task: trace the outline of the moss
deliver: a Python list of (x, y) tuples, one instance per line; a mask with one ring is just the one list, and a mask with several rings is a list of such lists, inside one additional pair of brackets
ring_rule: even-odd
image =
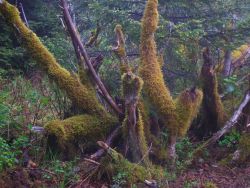
[(140, 93), (142, 89), (143, 84), (143, 80), (142, 79), (131, 72), (125, 74), (123, 74), (122, 79), (122, 84), (123, 95), (125, 99), (128, 98), (134, 97), (138, 100), (139, 99)]
[(74, 116), (70, 118), (63, 120), (54, 120), (50, 122), (45, 125), (45, 130), (51, 135), (55, 135), (60, 146), (63, 148), (66, 143), (81, 142), (87, 141), (89, 142), (93, 142), (95, 143), (96, 141), (105, 139), (107, 135), (115, 125), (118, 121), (114, 118), (105, 118), (104, 120), (99, 118), (99, 117), (89, 115), (85, 114), (87, 115), (82, 115)]
[[(148, 163), (148, 159), (147, 155), (145, 158), (145, 155), (147, 151), (147, 144), (144, 133), (144, 123), (140, 112), (141, 111), (136, 108), (140, 95), (142, 89), (143, 83), (142, 79), (131, 72), (128, 72), (122, 76), (122, 85), (123, 95), (125, 99), (126, 109), (126, 116), (123, 122), (123, 135), (125, 142), (127, 139), (129, 144), (129, 148), (131, 151), (132, 157), (134, 161), (138, 162), (143, 156), (144, 158), (143, 162)], [(131, 122), (135, 120), (137, 121), (135, 122)], [(133, 113), (135, 114), (130, 114)]]
[(138, 164), (132, 163), (125, 159), (122, 155), (111, 148), (109, 148), (108, 151), (109, 156), (103, 159), (102, 163), (102, 167), (104, 167), (103, 171), (107, 173), (112, 176), (119, 173), (119, 172), (123, 172), (127, 173), (126, 180), (130, 185), (136, 183), (143, 182), (147, 179), (162, 180), (164, 177), (163, 171), (160, 167), (156, 166), (152, 166), (149, 168), (144, 167)]
[(144, 82), (144, 91), (153, 107), (157, 110), (158, 114), (160, 115), (171, 134), (177, 134), (177, 115), (176, 115), (174, 102), (170, 94), (169, 90), (164, 83), (163, 74), (161, 70), (161, 66), (157, 58), (156, 45), (154, 38), (154, 34), (157, 28), (158, 22), (158, 9), (157, 11), (158, 1), (156, 0), (148, 0), (144, 13), (142, 21), (141, 38), (140, 53), (141, 57), (141, 61), (140, 74)]
[(248, 51), (249, 46), (247, 45), (243, 45), (233, 51), (232, 52), (232, 58), (233, 62), (240, 58), (245, 52), (246, 54), (247, 49)]
[(250, 133), (244, 133), (241, 137), (239, 142), (239, 146), (238, 146), (240, 153), (240, 157), (238, 161), (241, 164), (248, 162), (250, 162)]
[(118, 26), (117, 24), (114, 30), (116, 34), (117, 41), (117, 45), (118, 46), (114, 47), (114, 51), (120, 60), (120, 72), (122, 76), (125, 72), (126, 73), (131, 70), (128, 64), (126, 57), (126, 51), (125, 40), (124, 35), (122, 30), (122, 26), (118, 24)]
[(178, 130), (178, 135), (182, 137), (185, 136), (186, 133), (193, 120), (197, 115), (202, 101), (203, 95), (202, 91), (197, 89), (193, 90), (188, 89), (183, 92), (180, 95), (176, 100), (175, 103), (178, 116), (178, 125), (179, 123)]
[(126, 56), (125, 46), (125, 42), (124, 35), (122, 31), (122, 26), (118, 24), (117, 26), (116, 24), (115, 31), (115, 32), (117, 36), (118, 44), (117, 49), (115, 50), (118, 56), (121, 58)]
[(81, 83), (88, 88), (89, 92), (93, 94), (94, 95), (96, 94), (96, 90), (94, 86), (95, 86), (95, 85), (92, 79), (91, 80), (91, 75), (89, 75), (89, 72), (85, 70), (81, 67), (79, 67), (78, 72), (79, 78)]
[(97, 44), (97, 40), (98, 36), (101, 31), (101, 29), (99, 25), (98, 24), (96, 30), (91, 32), (91, 35), (87, 43), (86, 44), (87, 47), (89, 47), (93, 45), (93, 44)]
[(200, 128), (201, 136), (208, 135), (212, 132), (212, 133), (217, 131), (220, 127), (224, 125), (225, 119), (224, 107), (219, 94), (218, 89), (218, 82), (216, 73), (213, 68), (213, 63), (209, 53), (208, 49), (203, 52), (204, 59), (204, 63), (201, 71), (200, 78), (203, 94), (204, 95), (202, 105), (203, 108), (202, 119), (201, 127)]
[(224, 158), (219, 161), (219, 164), (223, 166), (231, 166), (232, 164), (233, 154), (229, 154), (228, 156)]
[(204, 188), (218, 188), (217, 185), (212, 182), (208, 181), (207, 183), (206, 181)]
[[(250, 133), (243, 133), (239, 141), (238, 147), (236, 151), (238, 153), (230, 154), (225, 158), (223, 158), (220, 162), (221, 165), (230, 166), (241, 165), (245, 165), (250, 162)], [(234, 158), (235, 157), (237, 158)]]
[(56, 82), (60, 89), (64, 90), (72, 101), (75, 106), (82, 110), (92, 114), (107, 115), (105, 110), (99, 103), (97, 99), (89, 90), (86, 86), (80, 83), (78, 79), (71, 75), (67, 70), (63, 68), (59, 65), (54, 57), (48, 50), (41, 42), (39, 38), (28, 28), (25, 25), (20, 18), (18, 10), (7, 2), (3, 0), (3, 2), (0, 6), (0, 11), (3, 15), (7, 22), (13, 26), (21, 37), (24, 45), (29, 53), (49, 76), (52, 80)]
[(138, 109), (140, 109), (140, 115), (143, 122), (144, 127), (144, 131), (145, 137), (148, 143), (150, 143), (151, 139), (151, 134), (150, 127), (149, 118), (148, 113), (149, 115), (149, 109), (147, 105), (145, 105), (145, 101), (141, 98), (139, 101), (137, 107), (138, 105)]
[(136, 129), (138, 136), (139, 140), (137, 141), (139, 141), (139, 145), (142, 153), (142, 157), (144, 157), (144, 161), (145, 163), (149, 163), (148, 159), (148, 155), (146, 154), (148, 149), (147, 143), (144, 131), (144, 124), (140, 111), (138, 113), (137, 129), (137, 131)]

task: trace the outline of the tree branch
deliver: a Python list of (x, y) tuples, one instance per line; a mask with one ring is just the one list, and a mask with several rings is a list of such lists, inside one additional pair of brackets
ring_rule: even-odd
[(64, 18), (72, 40), (76, 42), (79, 48), (80, 52), (83, 57), (88, 68), (93, 78), (93, 79), (98, 86), (102, 92), (105, 98), (105, 99), (110, 105), (118, 115), (122, 115), (122, 111), (121, 110), (116, 104), (110, 95), (102, 82), (96, 72), (93, 66), (90, 61), (87, 53), (81, 41), (78, 33), (72, 21), (72, 19), (69, 13), (68, 8), (67, 2), (65, 0), (61, 0), (62, 5), (63, 9)]

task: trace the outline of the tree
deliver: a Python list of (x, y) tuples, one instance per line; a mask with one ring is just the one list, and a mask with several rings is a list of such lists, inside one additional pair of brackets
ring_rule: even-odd
[[(158, 147), (168, 153), (165, 158), (173, 162), (176, 156), (175, 149), (176, 140), (185, 136), (192, 122), (197, 115), (201, 104), (203, 104), (204, 118), (203, 124), (207, 128), (213, 123), (216, 129), (223, 124), (224, 118), (223, 106), (219, 94), (216, 74), (213, 68), (214, 64), (208, 50), (203, 52), (204, 62), (201, 72), (202, 91), (191, 85), (176, 97), (170, 90), (164, 79), (162, 70), (164, 60), (156, 45), (156, 38), (162, 38), (161, 34), (169, 34), (162, 32), (162, 26), (157, 36), (156, 31), (159, 24), (158, 0), (148, 0), (142, 17), (139, 54), (140, 55), (139, 70), (132, 66), (133, 60), (129, 59), (126, 51), (125, 36), (120, 25), (116, 25), (115, 29), (116, 37), (116, 44), (112, 49), (120, 61), (120, 71), (122, 83), (122, 98), (124, 105), (119, 106), (113, 99), (98, 74), (98, 68), (101, 64), (103, 58), (99, 56), (93, 59), (89, 57), (87, 47), (94, 46), (93, 40), (97, 42), (101, 30), (102, 24), (97, 23), (96, 31), (92, 33), (89, 42), (84, 44), (77, 29), (79, 22), (74, 17), (75, 11), (69, 12), (67, 1), (61, 0), (63, 11), (64, 22), (73, 45), (78, 63), (78, 73), (71, 72), (61, 66), (32, 30), (25, 25), (21, 19), (18, 11), (14, 6), (3, 0), (0, 4), (0, 11), (5, 20), (20, 37), (23, 45), (30, 55), (44, 72), (48, 74), (49, 78), (55, 82), (61, 90), (65, 91), (72, 103), (73, 107), (77, 109), (78, 114), (63, 120), (54, 120), (46, 124), (45, 128), (49, 134), (55, 136), (60, 147), (65, 150), (74, 149), (73, 145), (77, 142), (85, 142), (86, 146), (100, 140), (104, 140), (114, 130), (118, 127), (122, 127), (122, 137), (123, 153), (130, 161), (138, 163), (143, 162), (144, 167), (138, 169), (145, 176), (145, 168), (154, 167), (149, 158), (150, 142), (153, 147)], [(193, 43), (188, 43), (188, 47), (181, 43), (177, 44), (180, 53), (178, 58), (188, 59), (196, 63), (198, 62), (198, 51), (190, 51), (196, 44), (200, 44), (204, 38), (209, 38), (205, 32), (206, 24), (204, 23), (190, 33), (186, 32), (184, 28), (192, 26), (193, 22), (175, 28), (176, 36), (189, 41), (191, 36)], [(167, 130), (169, 143), (166, 149), (151, 129), (159, 129), (157, 123), (149, 123), (150, 113), (145, 109), (146, 105), (150, 109), (155, 111), (156, 116), (161, 120), (162, 128)], [(103, 148), (108, 151), (116, 162), (120, 162), (130, 169), (134, 164), (129, 162), (121, 155), (104, 144)], [(107, 3), (96, 1), (90, 5), (107, 6)], [(108, 6), (115, 7), (120, 4), (113, 0)], [(207, 11), (209, 5), (205, 3), (200, 5), (205, 7), (203, 11)], [(161, 45), (163, 48), (172, 43)], [(99, 100), (100, 95), (105, 102)], [(170, 60), (176, 60), (175, 56)], [(110, 106), (103, 106), (104, 103)], [(161, 6), (160, 11), (164, 11)], [(77, 9), (74, 5), (73, 10)], [(133, 4), (136, 2), (128, 2)], [(170, 31), (172, 39), (172, 31)]]

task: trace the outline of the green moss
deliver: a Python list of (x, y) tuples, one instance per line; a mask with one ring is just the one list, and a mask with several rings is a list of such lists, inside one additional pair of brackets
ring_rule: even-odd
[(126, 56), (125, 46), (125, 42), (124, 35), (122, 31), (122, 26), (118, 24), (117, 26), (116, 24), (115, 31), (117, 37), (118, 43), (118, 45), (115, 51), (117, 53), (118, 57), (123, 58)]
[(63, 120), (55, 120), (50, 122), (45, 125), (45, 130), (51, 135), (55, 135), (57, 138), (59, 144), (63, 147), (65, 143), (74, 142), (83, 142), (85, 141), (90, 142), (94, 142), (94, 143), (99, 140), (104, 140), (109, 132), (113, 129), (117, 121), (115, 118), (105, 118), (104, 120), (99, 118), (99, 117), (88, 115), (80, 115), (78, 116), (74, 116), (70, 118)]
[(143, 80), (142, 79), (131, 72), (127, 72), (129, 73), (123, 74), (122, 79), (122, 85), (123, 95), (125, 99), (133, 97), (137, 100), (139, 99), (140, 93), (142, 89), (143, 84)]
[(96, 97), (90, 91), (89, 93), (89, 88), (79, 82), (79, 80), (70, 74), (67, 70), (63, 68), (59, 65), (54, 57), (48, 50), (41, 42), (39, 38), (30, 29), (25, 26), (20, 17), (17, 9), (6, 1), (2, 1), (4, 2), (0, 6), (0, 11), (8, 23), (13, 26), (17, 29), (18, 33), (21, 37), (24, 45), (29, 53), (49, 76), (52, 80), (56, 82), (60, 89), (64, 90), (72, 101), (75, 106), (84, 111), (93, 114), (97, 114), (103, 116), (107, 115), (105, 110), (99, 103)]
[(122, 76), (125, 72), (126, 73), (131, 70), (128, 64), (126, 57), (127, 56), (126, 53), (125, 39), (124, 36), (122, 29), (122, 26), (118, 24), (118, 26), (117, 24), (114, 30), (116, 34), (117, 41), (117, 45), (114, 49), (114, 51), (120, 60), (120, 72)]
[(204, 188), (218, 188), (217, 185), (212, 182), (208, 181), (210, 182), (206, 182)]
[(145, 137), (148, 143), (149, 143), (151, 139), (151, 135), (150, 126), (149, 118), (148, 113), (149, 115), (149, 109), (147, 105), (145, 105), (145, 101), (141, 98), (140, 100), (139, 98), (138, 104), (138, 106), (137, 104), (139, 111), (140, 109), (140, 113), (143, 123), (144, 127), (144, 131)]
[(179, 95), (175, 102), (177, 114), (178, 114), (178, 125), (179, 123), (178, 130), (178, 135), (182, 137), (185, 136), (185, 135), (191, 124), (193, 120), (197, 115), (202, 101), (203, 95), (202, 91), (197, 89), (196, 88), (193, 92), (189, 89), (187, 89)]
[(87, 43), (86, 44), (87, 47), (94, 45), (92, 44), (97, 44), (97, 40), (98, 36), (101, 31), (101, 29), (99, 25), (98, 24), (96, 30), (91, 32), (91, 35)]
[(200, 79), (202, 84), (202, 88), (204, 96), (203, 101), (203, 105), (204, 113), (203, 111), (204, 117), (204, 121), (203, 119), (204, 126), (213, 127), (214, 131), (218, 130), (222, 125), (223, 127), (225, 120), (225, 116), (224, 109), (218, 90), (218, 82), (216, 73), (214, 69), (213, 68), (213, 64), (208, 49), (207, 49), (203, 52), (204, 60), (204, 64), (201, 71)]
[(144, 13), (142, 21), (141, 38), (140, 52), (141, 58), (140, 76), (141, 76), (144, 82), (144, 91), (153, 107), (157, 110), (158, 114), (160, 115), (171, 134), (177, 134), (177, 115), (176, 115), (174, 102), (167, 87), (164, 82), (163, 75), (160, 62), (158, 60), (156, 48), (156, 44), (154, 38), (154, 34), (157, 28), (158, 22), (158, 9), (157, 11), (158, 1), (156, 0), (148, 0)]
[(238, 162), (242, 164), (243, 163), (250, 162), (250, 133), (244, 133), (241, 137), (239, 143), (239, 148), (238, 146), (240, 153), (240, 157)]
[(130, 185), (133, 184), (140, 182), (144, 182), (147, 178), (148, 180), (152, 179), (157, 180), (162, 180), (164, 177), (163, 171), (160, 167), (154, 166), (152, 166), (149, 168), (144, 167), (138, 164), (132, 163), (125, 159), (122, 155), (111, 148), (109, 148), (108, 151), (109, 156), (103, 159), (102, 163), (102, 167), (104, 167), (105, 168), (101, 170), (106, 173), (107, 173), (112, 176), (120, 172), (124, 172), (127, 174), (126, 179), (126, 180)]
[[(139, 109), (136, 108), (140, 95), (142, 89), (143, 83), (142, 79), (131, 72), (128, 72), (122, 76), (122, 85), (123, 95), (125, 99), (126, 109), (126, 116), (123, 122), (123, 136), (125, 141), (128, 140), (129, 144), (129, 148), (132, 152), (133, 160), (137, 161), (141, 159), (146, 154), (147, 150), (147, 144), (144, 133), (144, 123)], [(133, 114), (129, 111), (132, 107), (136, 111), (134, 112), (136, 117), (129, 117)], [(148, 159), (147, 154), (143, 161), (148, 164)], [(135, 124), (134, 126), (132, 120), (136, 120)]]

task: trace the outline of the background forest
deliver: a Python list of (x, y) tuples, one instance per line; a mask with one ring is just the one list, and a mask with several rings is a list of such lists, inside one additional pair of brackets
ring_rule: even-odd
[[(50, 0), (9, 0), (8, 2), (18, 8), (24, 26), (10, 16), (15, 17), (5, 0), (0, 0), (0, 187), (161, 187), (250, 187), (250, 101), (249, 97), (250, 81), (250, 0), (244, 0), (147, 0), (70, 0), (66, 1)], [(77, 29), (76, 33), (87, 54), (96, 74), (114, 101), (113, 106), (88, 65), (80, 46), (69, 27), (63, 2), (66, 3), (72, 23)], [(31, 31), (37, 35), (42, 43), (53, 55), (59, 65), (55, 64), (36, 40)], [(80, 95), (81, 86), (86, 86), (86, 94)], [(59, 71), (66, 77), (58, 78)], [(139, 127), (133, 133), (133, 126)], [(25, 25), (29, 30), (25, 33)]]

